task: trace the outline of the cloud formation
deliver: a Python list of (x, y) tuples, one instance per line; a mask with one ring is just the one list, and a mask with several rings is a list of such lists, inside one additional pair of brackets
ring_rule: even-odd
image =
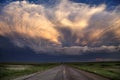
[[(111, 46), (119, 46), (120, 42), (120, 15), (119, 6), (117, 6), (115, 10), (109, 11), (106, 10), (106, 5), (102, 4), (98, 6), (90, 6), (87, 4), (79, 3), (75, 3), (71, 1), (67, 0), (60, 0), (62, 1), (56, 3), (56, 5), (50, 7), (43, 4), (36, 4), (30, 3), (26, 1), (18, 1), (12, 2), (7, 5), (1, 10), (0, 15), (0, 36), (8, 37), (14, 44), (20, 47), (29, 47), (38, 53), (43, 52), (55, 53), (76, 54), (80, 53), (81, 51), (84, 52), (87, 48), (87, 51), (89, 46), (92, 47), (98, 47), (98, 49), (101, 49), (101, 46), (106, 45), (107, 45), (108, 48), (103, 47), (105, 48), (103, 49), (107, 49)], [(79, 48), (70, 49), (74, 47), (71, 46), (79, 46)], [(89, 48), (89, 49), (93, 50), (95, 48)], [(62, 51), (61, 53), (60, 49), (64, 50), (64, 52)], [(75, 49), (76, 53), (73, 53)], [(84, 46), (88, 46), (88, 47), (84, 47)], [(72, 49), (72, 53), (68, 53), (71, 52)]]
[[(80, 55), (84, 54), (93, 53), (104, 53), (102, 52), (107, 53), (116, 53), (120, 51), (120, 46), (103, 46), (105, 45), (98, 47), (90, 47), (86, 46), (82, 47), (78, 46), (67, 47), (61, 48), (59, 52), (61, 52), (61, 55), (63, 53), (71, 55)], [(73, 53), (74, 53), (75, 54), (73, 54)]]

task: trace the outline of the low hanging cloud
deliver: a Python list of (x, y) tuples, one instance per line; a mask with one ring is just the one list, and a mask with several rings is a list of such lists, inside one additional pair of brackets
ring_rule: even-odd
[[(82, 47), (78, 46), (66, 47), (62, 48), (57, 52), (60, 53), (61, 51), (61, 54), (66, 54), (73, 55), (81, 55), (79, 54), (83, 55), (81, 54), (95, 53), (104, 53), (102, 52), (107, 53), (116, 53), (120, 52), (120, 46), (104, 46), (104, 45), (100, 47), (90, 47), (86, 46)], [(75, 54), (73, 54), (73, 53), (74, 53)]]
[[(87, 50), (87, 51), (91, 51), (91, 50), (95, 51), (100, 49), (102, 52), (101, 47), (106, 44), (108, 48), (104, 48), (106, 47), (103, 48), (110, 52), (110, 46), (118, 47), (120, 43), (120, 13), (119, 8), (120, 6), (117, 6), (116, 9), (110, 11), (106, 10), (106, 5), (102, 4), (98, 6), (91, 6), (87, 4), (81, 3), (75, 3), (71, 1), (67, 0), (62, 0), (58, 2), (52, 5), (55, 5), (53, 6), (47, 6), (43, 4), (36, 4), (30, 3), (27, 1), (15, 1), (8, 4), (3, 8), (2, 9), (0, 13), (0, 36), (3, 36), (9, 38), (13, 43), (19, 47), (29, 47), (38, 53), (43, 52), (54, 54), (58, 53), (63, 54), (61, 53), (68, 54), (78, 54), (82, 53)], [(72, 48), (74, 47), (72, 46), (78, 46), (76, 47)], [(86, 47), (83, 46), (88, 46)], [(87, 47), (92, 47), (90, 48)]]

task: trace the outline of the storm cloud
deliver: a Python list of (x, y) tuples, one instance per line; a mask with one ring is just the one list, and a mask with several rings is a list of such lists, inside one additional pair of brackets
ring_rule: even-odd
[(111, 10), (107, 11), (105, 3), (97, 6), (91, 6), (87, 4), (83, 3), (77, 3), (67, 0), (62, 0), (60, 1), (55, 3), (54, 6), (49, 6), (42, 4), (38, 4), (30, 3), (27, 1), (15, 1), (10, 3), (5, 6), (2, 9), (0, 13), (0, 36), (3, 36), (9, 38), (16, 46), (21, 47), (28, 47), (32, 49), (37, 53), (44, 52), (52, 54), (74, 54), (72, 55), (81, 54), (87, 52), (93, 52), (106, 50), (108, 52), (117, 52), (116, 48), (119, 48), (120, 42), (120, 6), (116, 6), (115, 10)]

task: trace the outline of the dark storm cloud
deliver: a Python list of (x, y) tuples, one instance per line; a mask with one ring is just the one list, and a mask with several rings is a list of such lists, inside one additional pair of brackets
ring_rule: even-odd
[(85, 53), (90, 52), (100, 52), (100, 51), (113, 52), (111, 53), (118, 52), (115, 47), (119, 48), (120, 42), (120, 14), (119, 10), (120, 8), (119, 4), (115, 9), (110, 11), (106, 10), (106, 5), (104, 4), (93, 6), (91, 6), (87, 4), (81, 3), (77, 3), (67, 0), (61, 0), (61, 1), (54, 3), (58, 5), (55, 5), (51, 7), (47, 5), (49, 4), (38, 4), (30, 3), (27, 1), (17, 1), (11, 2), (2, 8), (2, 10), (0, 16), (0, 36), (3, 36), (9, 38), (16, 46), (21, 47), (28, 47), (35, 51), (35, 52), (40, 53), (42, 52), (50, 54), (63, 54), (76, 55)]

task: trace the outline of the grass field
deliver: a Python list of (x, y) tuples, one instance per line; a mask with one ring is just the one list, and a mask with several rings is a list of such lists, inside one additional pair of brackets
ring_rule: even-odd
[(35, 65), (31, 64), (27, 65), (23, 64), (25, 65), (11, 64), (0, 64), (0, 80), (13, 80), (13, 79), (21, 76), (26, 75), (37, 72), (45, 70), (53, 67), (57, 66), (57, 64), (33, 64)]
[(120, 80), (120, 62), (91, 62), (87, 63), (88, 62), (84, 63), (70, 63), (71, 66), (72, 64), (72, 66), (82, 70), (88, 71), (102, 76), (109, 78), (113, 80)]
[(76, 68), (87, 71), (103, 76), (111, 79), (112, 80), (120, 80), (120, 62), (82, 62), (80, 63), (54, 63), (38, 64), (0, 64), (0, 80), (13, 80), (13, 79), (21, 76), (26, 75), (40, 71), (47, 70), (45, 69), (49, 69), (58, 65), (63, 64), (75, 67)]

